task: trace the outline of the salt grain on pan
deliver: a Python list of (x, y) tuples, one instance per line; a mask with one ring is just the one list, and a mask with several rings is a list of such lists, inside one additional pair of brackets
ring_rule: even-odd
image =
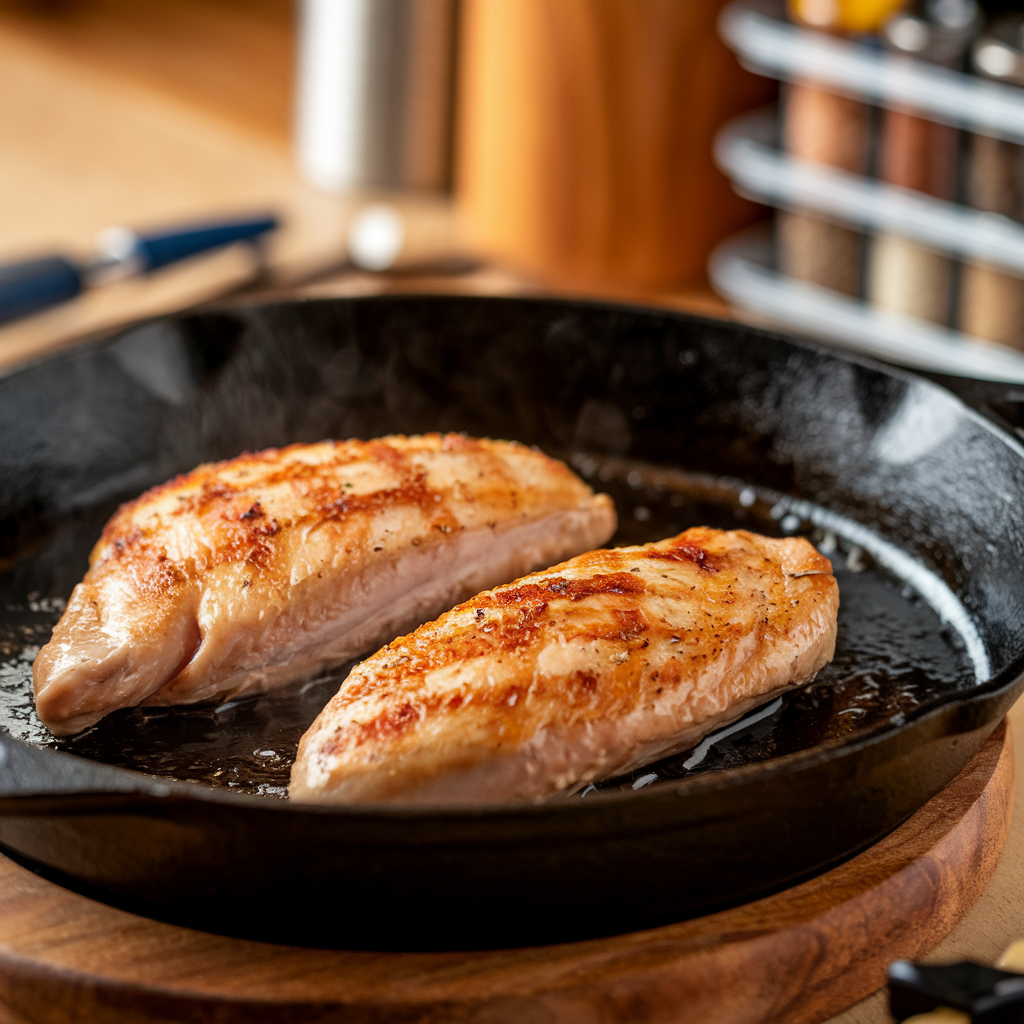
[(632, 788), (634, 791), (639, 789), (656, 781), (658, 777), (656, 773), (649, 773), (639, 778), (632, 783)]
[(846, 567), (850, 572), (859, 573), (864, 571), (867, 567), (863, 550), (857, 546), (853, 546), (848, 555), (846, 561)]
[(582, 455), (578, 455), (573, 458), (573, 463), (583, 476), (589, 478), (593, 476), (597, 470), (598, 466), (597, 461), (589, 456)]

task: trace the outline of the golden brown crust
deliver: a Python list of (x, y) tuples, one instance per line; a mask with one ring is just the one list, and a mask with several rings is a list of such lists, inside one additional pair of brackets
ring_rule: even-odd
[[(424, 522), (424, 541), (463, 526), (450, 507), (453, 496), (505, 517), (510, 509), (528, 514), (536, 506), (549, 504), (553, 490), (578, 501), (592, 492), (563, 463), (544, 457), (545, 494), (528, 493), (504, 457), (509, 451), (531, 452), (517, 443), (437, 433), (414, 436), (396, 435), (368, 441), (354, 439), (269, 449), (217, 463), (204, 464), (157, 487), (120, 507), (105, 527), (90, 557), (91, 568), (113, 562), (129, 573), (141, 594), (159, 593), (225, 562), (248, 562), (266, 568), (283, 546), (282, 532), (333, 522), (351, 529), (361, 521), (396, 505), (419, 510)], [(446, 453), (468, 456), (480, 463), (474, 481), (457, 480), (453, 495), (448, 481), (433, 487), (418, 457)], [(176, 519), (203, 523), (206, 551), (199, 543), (191, 559), (186, 546), (175, 551), (168, 543), (168, 528)], [(390, 472), (390, 485), (359, 494), (353, 481), (345, 480), (345, 468), (376, 464)], [(266, 493), (277, 492), (278, 501), (265, 510)]]
[(38, 711), (54, 732), (76, 731), (119, 706), (192, 702), (278, 685), (342, 661), (437, 612), (470, 592), (606, 540), (614, 530), (614, 511), (607, 496), (597, 496), (563, 464), (521, 444), (454, 435), (428, 435), (290, 445), (198, 467), (119, 508), (92, 552), (89, 569), (34, 668)]

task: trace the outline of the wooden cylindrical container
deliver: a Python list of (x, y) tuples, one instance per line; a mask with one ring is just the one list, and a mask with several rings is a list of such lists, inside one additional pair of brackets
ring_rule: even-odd
[(661, 290), (703, 278), (706, 261), (716, 241), (759, 216), (758, 208), (736, 196), (711, 159), (715, 131), (733, 115), (772, 99), (774, 85), (743, 70), (718, 37), (716, 22), (723, 0), (463, 0), (455, 188), (466, 234), (470, 244), (555, 284), (629, 291)]

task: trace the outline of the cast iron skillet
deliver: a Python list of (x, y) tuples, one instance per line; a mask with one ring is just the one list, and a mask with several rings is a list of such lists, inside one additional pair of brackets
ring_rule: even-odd
[[(1013, 436), (933, 382), (777, 335), (668, 312), (572, 302), (439, 297), (387, 297), (244, 306), (159, 319), (0, 380), (0, 725), (0, 844), (70, 885), (159, 917), (250, 937), (335, 946), (462, 947), (543, 942), (651, 925), (747, 899), (822, 870), (885, 834), (948, 782), (980, 746), (1024, 687), (1024, 451)], [(808, 535), (833, 554), (843, 602), (838, 663), (764, 719), (716, 745), (571, 799), (474, 809), (296, 806), (278, 797), (290, 744), (338, 683), (331, 679), (285, 701), (174, 713), (125, 712), (62, 751), (33, 720), (25, 691), (34, 645), (44, 642), (103, 522), (118, 502), (201, 461), (291, 441), (430, 430), (519, 439), (565, 458), (616, 498), (623, 524), (618, 541), (645, 540), (701, 521)], [(1014, 389), (977, 386), (972, 398), (1013, 412)]]

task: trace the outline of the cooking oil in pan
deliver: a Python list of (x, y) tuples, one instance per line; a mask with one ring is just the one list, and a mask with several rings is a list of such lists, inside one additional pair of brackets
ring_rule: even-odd
[[(666, 538), (694, 525), (747, 529), (770, 535), (805, 535), (832, 560), (841, 595), (835, 659), (809, 684), (786, 693), (705, 739), (700, 745), (619, 778), (585, 788), (577, 798), (608, 790), (636, 790), (693, 774), (736, 767), (838, 741), (888, 723), (898, 723), (910, 712), (973, 686), (985, 674), (984, 651), (954, 596), (932, 575), (857, 527), (806, 504), (737, 481), (719, 480), (606, 457), (575, 455), (569, 460), (586, 479), (613, 496), (621, 521), (614, 545), (636, 544)], [(210, 706), (124, 710), (110, 715), (86, 733), (66, 741), (53, 738), (35, 717), (31, 691), (31, 661), (60, 614), (61, 602), (31, 597), (0, 612), (0, 727), (18, 738), (154, 775), (212, 785), (244, 793), (283, 797), (299, 739), (344, 678), (348, 667), (294, 689)], [(22, 566), (19, 579), (32, 579)]]

